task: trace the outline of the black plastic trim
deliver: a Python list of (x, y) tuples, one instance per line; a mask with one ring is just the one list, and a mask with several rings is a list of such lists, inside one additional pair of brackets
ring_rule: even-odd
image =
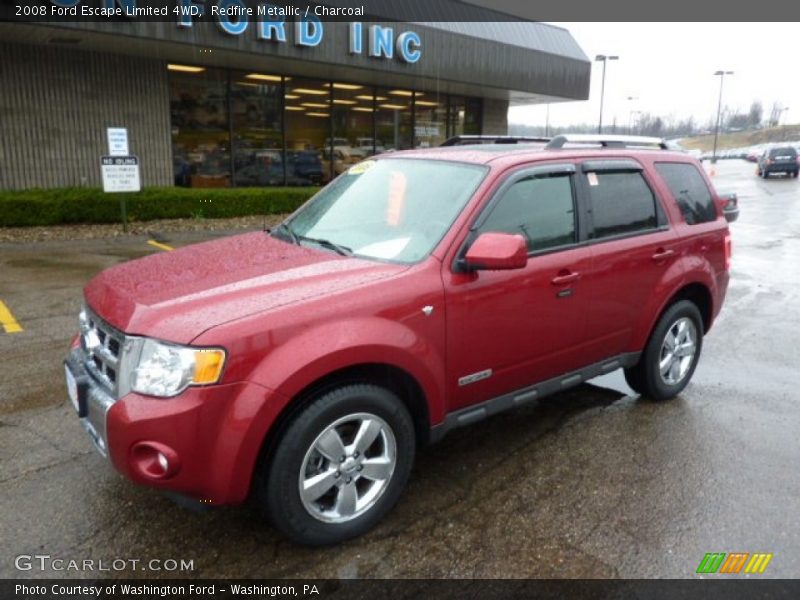
[(608, 373), (617, 369), (630, 367), (636, 364), (639, 360), (641, 352), (632, 352), (618, 355), (559, 376), (512, 392), (448, 414), (442, 423), (431, 427), (429, 439), (431, 443), (439, 441), (451, 430), (472, 424), (494, 415), (514, 408), (578, 385), (590, 379)]

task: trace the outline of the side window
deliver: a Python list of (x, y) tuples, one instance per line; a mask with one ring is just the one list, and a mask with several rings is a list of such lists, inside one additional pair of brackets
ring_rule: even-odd
[(665, 181), (682, 212), (686, 223), (690, 225), (714, 221), (717, 217), (717, 211), (711, 194), (703, 178), (694, 165), (683, 163), (663, 163), (656, 163), (656, 169)]
[(603, 238), (653, 229), (657, 226), (656, 199), (640, 172), (636, 171), (614, 172), (600, 172), (587, 172), (587, 178), (594, 229), (593, 238)]
[(566, 173), (550, 176), (533, 176), (516, 182), (504, 192), (486, 220), (480, 228), (481, 232), (504, 232), (524, 235), (530, 252), (571, 244), (576, 241), (576, 223), (571, 176)]

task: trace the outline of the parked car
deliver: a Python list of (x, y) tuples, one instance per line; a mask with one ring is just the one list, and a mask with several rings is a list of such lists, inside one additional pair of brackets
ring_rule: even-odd
[(437, 441), (450, 431), (621, 368), (632, 390), (662, 401), (682, 393), (696, 369), (705, 337), (722, 307), (729, 279), (731, 237), (723, 211), (732, 201), (720, 199), (697, 160), (686, 153), (644, 149), (646, 141), (620, 137), (592, 148), (584, 135), (576, 149), (561, 135), (544, 148), (465, 146), (398, 152), (356, 164), (271, 232), (251, 232), (150, 256), (109, 268), (87, 283), (76, 336), (65, 364), (68, 394), (96, 449), (130, 480), (211, 505), (236, 504), (251, 496), (277, 528), (301, 544), (330, 544), (358, 535), (376, 525), (397, 501), (406, 485), (418, 445)]
[(765, 150), (760, 157), (758, 162), (757, 173), (762, 178), (767, 179), (771, 174), (780, 173), (784, 173), (792, 177), (797, 177), (800, 170), (800, 166), (796, 149), (791, 146), (777, 146)]

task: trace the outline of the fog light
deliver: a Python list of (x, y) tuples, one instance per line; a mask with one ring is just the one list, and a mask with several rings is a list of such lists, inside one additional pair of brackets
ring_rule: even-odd
[(159, 465), (165, 474), (169, 471), (169, 462), (166, 456), (163, 453), (159, 452), (157, 454), (158, 465)]
[(150, 480), (160, 480), (170, 478), (177, 474), (180, 468), (178, 454), (171, 448), (158, 442), (151, 442), (147, 441), (135, 444), (131, 450), (131, 465), (138, 474)]

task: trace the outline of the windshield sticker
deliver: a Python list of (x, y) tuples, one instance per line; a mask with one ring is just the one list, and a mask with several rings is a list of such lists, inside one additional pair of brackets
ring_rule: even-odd
[(376, 164), (376, 161), (372, 160), (366, 160), (352, 166), (348, 171), (348, 174), (353, 175), (358, 175), (362, 174), (368, 170)]
[(407, 186), (407, 179), (404, 173), (394, 170), (391, 174), (389, 184), (389, 201), (387, 207), (386, 221), (389, 226), (395, 228), (399, 226), (402, 220), (404, 208)]
[(587, 173), (587, 179), (590, 186), (597, 186), (599, 183), (597, 175), (595, 172), (591, 172)]

